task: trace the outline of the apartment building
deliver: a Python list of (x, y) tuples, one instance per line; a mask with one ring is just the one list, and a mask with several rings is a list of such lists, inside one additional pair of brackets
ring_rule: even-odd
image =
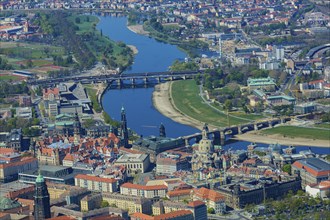
[(168, 190), (168, 187), (164, 185), (155, 185), (147, 186), (136, 184), (129, 183), (125, 183), (120, 186), (120, 193), (124, 195), (128, 195), (139, 196), (146, 198), (162, 198), (166, 197), (166, 194)]
[(118, 182), (116, 179), (110, 178), (105, 178), (94, 176), (83, 174), (79, 174), (75, 176), (75, 186), (80, 186), (78, 187), (86, 188), (92, 191), (108, 192), (112, 193), (113, 192), (117, 192), (118, 186)]

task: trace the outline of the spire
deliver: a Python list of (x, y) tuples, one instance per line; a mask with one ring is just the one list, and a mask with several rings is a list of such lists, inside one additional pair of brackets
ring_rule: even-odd
[(162, 137), (166, 137), (165, 126), (163, 124), (162, 122), (159, 128), (159, 136)]
[(202, 134), (202, 138), (204, 139), (208, 139), (208, 132), (209, 130), (206, 122), (203, 127)]
[(123, 114), (125, 111), (125, 110), (124, 106), (122, 106), (121, 111)]
[(42, 176), (41, 171), (39, 168), (39, 172), (38, 170), (39, 174), (36, 179), (36, 183), (40, 183), (45, 182), (43, 175)]

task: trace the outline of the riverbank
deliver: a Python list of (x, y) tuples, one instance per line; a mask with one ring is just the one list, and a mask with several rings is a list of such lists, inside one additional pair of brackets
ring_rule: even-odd
[[(152, 98), (154, 107), (162, 114), (167, 117), (177, 122), (197, 128), (202, 130), (203, 123), (184, 114), (177, 109), (173, 102), (171, 91), (173, 82), (167, 82), (167, 83), (156, 85), (155, 90), (153, 93)], [(299, 137), (289, 138), (279, 134), (263, 134), (259, 131), (254, 131), (248, 133), (235, 136), (233, 139), (252, 142), (257, 142), (269, 144), (278, 143), (282, 145), (304, 146), (309, 145), (320, 147), (330, 147), (330, 140), (316, 140), (303, 138)], [(209, 128), (212, 129), (216, 127), (210, 125)]]
[(149, 35), (149, 32), (144, 30), (143, 25), (129, 25), (131, 26), (127, 26), (128, 29), (133, 32), (137, 34), (139, 34), (147, 36)]
[(282, 145), (293, 146), (307, 146), (312, 145), (310, 146), (329, 148), (330, 146), (330, 140), (324, 140), (300, 138), (300, 137), (289, 138), (279, 134), (265, 135), (267, 134), (261, 134), (260, 131), (255, 131), (251, 132), (239, 135), (237, 135), (232, 139), (238, 140), (252, 142), (258, 142), (268, 144), (272, 144), (277, 143)]
[[(155, 86), (155, 89), (152, 96), (153, 105), (160, 113), (176, 122), (194, 127), (198, 129), (202, 130), (204, 123), (188, 116), (179, 111), (175, 106), (173, 102), (171, 94), (172, 86), (173, 82), (167, 82), (165, 83), (159, 84)], [(211, 129), (216, 128), (210, 124), (209, 128)]]

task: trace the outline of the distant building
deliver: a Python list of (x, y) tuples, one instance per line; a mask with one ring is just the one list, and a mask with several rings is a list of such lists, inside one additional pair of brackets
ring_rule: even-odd
[(179, 153), (161, 152), (157, 157), (156, 168), (156, 172), (159, 174), (171, 174), (177, 171), (182, 170), (186, 170), (190, 169), (190, 164), (186, 157), (184, 157)]
[(23, 140), (22, 129), (12, 129), (7, 137), (7, 145), (11, 148), (17, 151), (21, 151), (23, 148)]
[(141, 212), (147, 214), (151, 214), (152, 212), (151, 206), (153, 202), (149, 199), (140, 197), (141, 196), (126, 195), (122, 195), (118, 193), (103, 193), (102, 196), (103, 196), (103, 200), (107, 201), (110, 205), (110, 206), (114, 205), (119, 208), (123, 209), (128, 210), (128, 214), (129, 213)]
[(36, 158), (28, 157), (20, 157), (22, 156), (18, 154), (14, 154), (3, 156), (0, 155), (0, 182), (8, 182), (12, 181), (17, 180), (19, 173), (19, 172), (23, 172), (33, 170), (37, 168), (38, 166), (38, 162)]
[(193, 199), (195, 200), (199, 200), (204, 201), (206, 205), (208, 208), (212, 208), (214, 209), (216, 214), (220, 213), (222, 214), (226, 212), (226, 210), (225, 197), (221, 194), (219, 192), (202, 187), (202, 188), (197, 189), (193, 189)]
[(156, 216), (150, 216), (145, 214), (139, 213), (138, 212), (131, 215), (131, 220), (156, 220), (160, 219), (173, 220), (194, 220), (194, 218), (192, 212), (187, 210), (180, 210), (169, 213), (163, 214)]
[(320, 198), (324, 199), (330, 197), (328, 196), (330, 192), (330, 180), (324, 180), (317, 184), (315, 184), (307, 185), (305, 189), (306, 193), (311, 196), (315, 198)]
[(306, 185), (310, 185), (317, 184), (324, 180), (328, 180), (328, 179), (330, 175), (330, 163), (322, 159), (318, 158), (305, 158), (307, 159), (299, 160), (297, 161), (292, 164), (292, 173), (298, 171), (300, 172), (302, 187), (306, 187)]
[(31, 96), (27, 96), (21, 95), (19, 97), (19, 105), (22, 107), (28, 107), (32, 105)]
[(102, 196), (99, 192), (98, 194), (91, 194), (87, 195), (83, 198), (82, 198), (80, 203), (81, 205), (81, 211), (85, 212), (88, 211), (96, 209), (101, 208)]
[(30, 107), (20, 107), (16, 108), (16, 116), (21, 118), (28, 119), (32, 119), (32, 108)]
[(266, 77), (268, 78), (248, 78), (247, 83), (249, 90), (252, 91), (256, 89), (261, 89), (265, 91), (270, 91), (268, 92), (275, 91), (276, 89), (276, 83), (274, 79), (270, 77)]
[(105, 178), (89, 175), (81, 174), (77, 174), (79, 175), (75, 176), (75, 185), (84, 188), (86, 188), (92, 191), (107, 192), (111, 193), (114, 192), (118, 191), (118, 182), (116, 179), (110, 178)]
[(278, 198), (287, 194), (289, 190), (296, 192), (301, 188), (301, 179), (299, 175), (294, 178), (282, 180), (277, 182), (266, 178), (243, 183), (239, 184), (231, 184), (222, 186), (217, 188), (217, 192), (224, 196), (226, 205), (232, 208), (236, 209), (240, 209), (244, 207), (248, 204), (257, 204), (261, 203), (266, 199), (274, 199)]
[(124, 154), (118, 158), (114, 164), (117, 165), (123, 165), (126, 167), (128, 174), (135, 173), (144, 173), (148, 170), (150, 163), (150, 159), (148, 154)]
[(303, 104), (298, 104), (294, 106), (294, 112), (298, 114), (304, 114), (311, 113), (315, 111), (316, 111), (316, 105), (313, 103), (301, 103)]
[(152, 199), (153, 198), (162, 198), (166, 197), (166, 194), (168, 190), (168, 187), (164, 185), (157, 185), (147, 186), (136, 184), (129, 183), (125, 183), (120, 186), (120, 193), (124, 195), (128, 195), (139, 196)]

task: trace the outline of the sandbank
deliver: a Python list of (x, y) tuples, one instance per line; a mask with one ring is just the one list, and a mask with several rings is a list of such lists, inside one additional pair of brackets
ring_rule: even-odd
[(149, 32), (148, 32), (143, 29), (143, 25), (131, 25), (126, 27), (128, 28), (128, 29), (135, 33), (148, 36), (149, 34)]

